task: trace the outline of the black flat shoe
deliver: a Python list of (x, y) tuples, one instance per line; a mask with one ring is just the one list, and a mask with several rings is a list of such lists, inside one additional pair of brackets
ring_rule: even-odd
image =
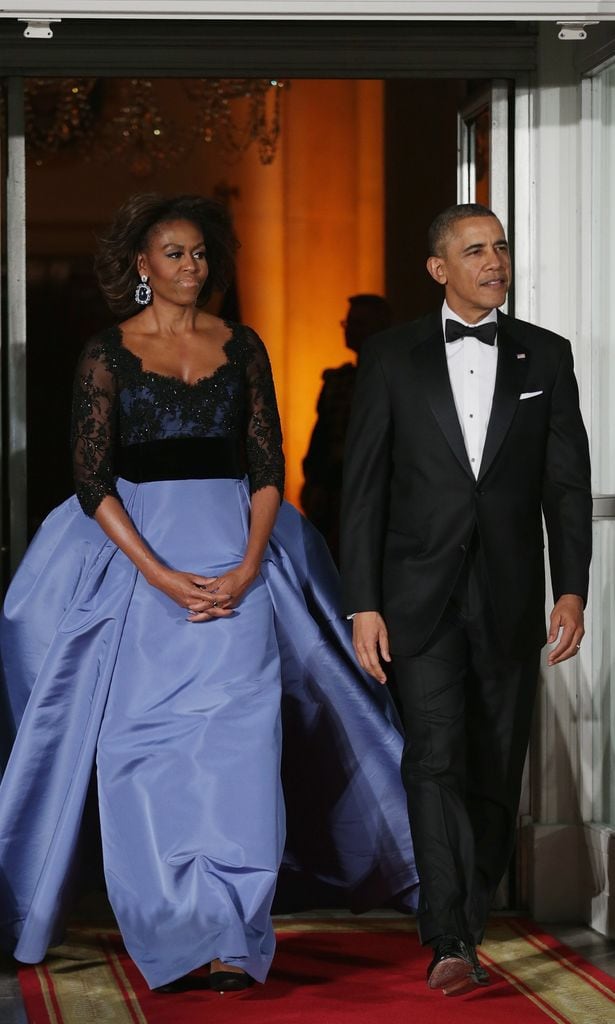
[(471, 956), (470, 950), (463, 941), (454, 936), (443, 936), (434, 947), (434, 955), (427, 971), (427, 985), (432, 989), (440, 988), (445, 995), (458, 995), (471, 990), (475, 984), (472, 977), (474, 966)]
[(254, 984), (254, 979), (249, 975), (244, 972), (240, 973), (228, 971), (216, 971), (209, 974), (208, 983), (210, 989), (219, 992), (225, 992), (245, 990)]
[(187, 975), (174, 980), (166, 984), (153, 989), (154, 993), (167, 994), (174, 994), (197, 990), (209, 990), (209, 977), (194, 975)]

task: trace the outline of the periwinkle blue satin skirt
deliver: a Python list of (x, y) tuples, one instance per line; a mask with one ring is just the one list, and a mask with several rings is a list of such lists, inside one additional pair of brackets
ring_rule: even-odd
[[(7, 595), (0, 633), (3, 673), (17, 735), (0, 789), (0, 931), (4, 946), (23, 962), (39, 962), (61, 932), (82, 837), (84, 808), (93, 772), (96, 776), (106, 887), (128, 951), (152, 987), (162, 985), (217, 957), (238, 965), (263, 982), (275, 951), (270, 909), (286, 841), (285, 861), (346, 889), (356, 910), (378, 905), (397, 894), (407, 907), (415, 906), (417, 880), (399, 770), (402, 742), (388, 694), (355, 668), (347, 624), (340, 618), (336, 575), (320, 537), (290, 505), (283, 503), (259, 576), (231, 618), (201, 623), (187, 622), (187, 612), (145, 581), (73, 497), (50, 514), (30, 547)], [(244, 480), (191, 480), (134, 484), (120, 480), (117, 485), (129, 514), (158, 557), (172, 567), (217, 576), (242, 560), (248, 532), (249, 496)], [(284, 798), (281, 784), (282, 717), (289, 832), (286, 840)]]

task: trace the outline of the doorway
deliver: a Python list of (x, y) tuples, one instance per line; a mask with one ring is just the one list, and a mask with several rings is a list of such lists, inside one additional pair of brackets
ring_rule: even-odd
[[(24, 80), (45, 77), (83, 76), (113, 83), (126, 76), (180, 83), (186, 79), (228, 75), (285, 79), (294, 82), (366, 83), (393, 90), (399, 80), (410, 80), (428, 94), (454, 80), (461, 82), (505, 77), (519, 84), (537, 65), (537, 27), (529, 23), (448, 23), (377, 21), (234, 21), (131, 20), (119, 19), (84, 21), (67, 19), (54, 26), (52, 43), (24, 39), (23, 25), (7, 17), (0, 19), (0, 58), (7, 80), (15, 95)], [(25, 349), (25, 196), (16, 189), (11, 199), (15, 228), (11, 254), (16, 296), (3, 341), (8, 363), (3, 384), (6, 420), (23, 428), (5, 437), (5, 492), (11, 533), (5, 539), (11, 571), (16, 568), (30, 533), (46, 510), (42, 498), (31, 511), (26, 510)], [(298, 432), (291, 426), (286, 430), (286, 449), (291, 465), (299, 468), (320, 383), (319, 376), (293, 359), (294, 370), (275, 352), (275, 335), (287, 335), (287, 350), (298, 354), (326, 342), (338, 355), (323, 354), (321, 366), (346, 360), (338, 323), (344, 313), (337, 304), (327, 312), (315, 301), (308, 312), (319, 317), (317, 327), (306, 317), (302, 346), (279, 327), (273, 332), (266, 323), (263, 332), (271, 352), (282, 403), (293, 403), (293, 422), (303, 423)], [(415, 129), (426, 128), (453, 145), (436, 103), (416, 109), (397, 137), (397, 146), (406, 143), (413, 160), (396, 162), (402, 180), (398, 190), (403, 195), (409, 162), (422, 167), (428, 185), (442, 173), (442, 167), (431, 168), (422, 155), (426, 151)], [(278, 269), (288, 267), (288, 281), (301, 282), (306, 266), (290, 267), (285, 235), (268, 236), (252, 250), (258, 271), (266, 258), (267, 281), (277, 287), (270, 264), (276, 258)], [(404, 249), (415, 260), (414, 269), (388, 252), (385, 264), (386, 289), (390, 287), (391, 266), (408, 273), (395, 301), (408, 302), (414, 282), (426, 281), (420, 256), (422, 243)], [(307, 158), (304, 151), (282, 175), (280, 160), (271, 165), (287, 184), (311, 165), (329, 137), (320, 131)], [(348, 230), (339, 230), (335, 248), (345, 239), (358, 254), (371, 256), (383, 250), (383, 237), (363, 232), (357, 240)], [(22, 102), (20, 111), (15, 103), (10, 134), (17, 167), (22, 157), (26, 127)], [(391, 205), (386, 215), (389, 239), (404, 222)], [(300, 323), (295, 303), (286, 310), (274, 309), (279, 322), (292, 313), (294, 323)], [(356, 166), (368, 164), (373, 147), (360, 146)], [(398, 313), (400, 320), (432, 304), (409, 301), (410, 310)], [(356, 288), (341, 277), (339, 284), (345, 300)], [(361, 205), (373, 203), (373, 192), (363, 189), (360, 194)], [(300, 484), (300, 468), (288, 496), (296, 500)], [(267, 290), (259, 290), (263, 307), (273, 310)], [(305, 223), (305, 209), (297, 209), (295, 227)], [(320, 189), (329, 184), (329, 167), (317, 182)], [(244, 280), (262, 280), (262, 274), (247, 275), (239, 264)], [(58, 207), (51, 195), (44, 195), (49, 211)], [(327, 339), (321, 324), (328, 323), (336, 332)], [(313, 281), (320, 280), (318, 261), (314, 258)], [(354, 110), (365, 109), (365, 89)], [(417, 195), (417, 209), (428, 210), (421, 195)], [(93, 204), (111, 194), (106, 185)], [(363, 122), (373, 122), (373, 103)], [(87, 181), (88, 165), (84, 165), (80, 182)], [(450, 191), (443, 202), (454, 201), (455, 191)], [(304, 404), (298, 421), (294, 405)], [(262, 215), (260, 226), (270, 223), (269, 215)], [(66, 266), (56, 268), (58, 277), (66, 274)], [(243, 317), (254, 319), (247, 304)], [(244, 237), (243, 225), (237, 220), (238, 232)], [(301, 96), (298, 87), (287, 96)], [(326, 251), (312, 244), (312, 253)], [(261, 200), (262, 191), (250, 189)], [(250, 250), (244, 245), (243, 260)]]
[[(402, 320), (418, 315), (440, 300), (424, 270), (424, 232), (435, 210), (455, 201), (457, 194), (458, 156), (457, 118), (460, 107), (472, 91), (483, 89), (493, 73), (504, 74), (514, 68), (522, 50), (502, 61), (502, 53), (479, 28), (477, 47), (455, 30), (443, 55), (433, 38), (426, 47), (415, 31), (411, 41), (405, 31), (402, 57), (397, 25), (382, 44), (371, 26), (359, 48), (342, 59), (338, 51), (333, 57), (329, 39), (318, 38), (323, 48), (316, 63), (322, 77), (293, 78), (287, 96), (304, 100), (310, 91), (342, 90), (355, 97), (343, 109), (352, 111), (358, 141), (374, 131), (375, 113), (374, 93), (379, 89), (380, 144), (340, 151), (353, 179), (359, 164), (363, 167), (367, 181), (374, 181), (374, 156), (380, 154), (382, 180), (379, 197), (372, 188), (360, 190), (356, 197), (363, 210), (380, 209), (380, 235), (374, 228), (376, 217), (363, 218), (360, 239), (351, 230), (351, 216), (329, 237), (321, 220), (316, 231), (309, 215), (322, 203), (323, 189), (329, 184), (330, 159), (315, 177), (316, 187), (304, 189), (309, 200), (295, 206), (291, 227), (304, 233), (303, 255), (310, 260), (307, 273), (295, 250), (295, 263), (291, 266), (291, 233), (268, 234), (269, 217), (262, 215), (263, 186), (249, 185), (258, 243), (253, 250), (251, 275), (240, 265), (238, 287), (241, 318), (255, 321), (242, 294), (249, 280), (258, 283), (262, 278), (264, 260), (268, 283), (277, 277), (270, 267), (274, 256), (277, 268), (288, 268), (288, 282), (312, 285), (335, 287), (334, 298), (329, 297), (330, 314), (325, 315), (324, 302), (311, 301), (305, 316), (300, 319), (295, 301), (272, 303), (269, 292), (257, 287), (255, 297), (285, 323), (300, 323), (304, 332), (302, 346), (291, 344), (287, 332), (280, 333), (287, 354), (277, 362), (276, 373), (282, 405), (290, 407), (294, 418), (299, 394), (311, 418), (287, 421), (303, 423), (303, 441), (290, 426), (286, 433), (296, 467), (299, 463), (313, 418), (322, 367), (347, 360), (338, 323), (344, 313), (347, 296), (364, 287), (330, 272), (323, 273), (322, 255), (330, 249), (332, 236), (336, 245), (349, 244), (359, 256), (373, 258), (360, 271), (381, 274), (367, 288), (386, 291), (393, 303), (395, 319)], [(74, 330), (74, 342), (63, 325), (71, 308), (66, 289), (90, 298), (87, 316), (101, 317), (91, 277), (79, 280), (87, 251), (80, 247), (52, 272), (48, 267), (35, 266), (34, 283), (55, 289), (58, 327), (56, 349), (49, 344), (50, 321), (42, 316), (37, 364), (40, 378), (37, 392), (33, 368), (28, 386), (32, 421), (28, 440), (31, 487), (35, 484), (37, 470), (31, 468), (35, 450), (34, 431), (39, 439), (38, 466), (60, 481), (60, 465), (64, 465), (64, 493), (71, 490), (69, 460), (65, 439), (70, 397), (70, 372), (62, 371), (63, 400), (53, 418), (59, 424), (54, 444), (36, 422), (51, 383), (43, 369), (61, 348), (73, 361), (88, 329)], [(315, 154), (327, 156), (327, 147), (340, 139), (315, 122), (310, 153), (294, 148), (287, 163), (276, 159), (271, 166), (282, 185), (265, 189), (268, 199), (277, 203), (296, 182), (296, 175), (316, 170)], [(89, 221), (88, 258), (92, 250), (92, 232), (105, 224), (116, 202), (105, 211), (101, 201), (111, 194), (103, 173), (104, 187), (89, 194), (96, 216)], [(62, 497), (58, 491), (51, 501), (46, 484), (38, 490), (38, 508), (31, 499), (27, 523), (30, 532), (50, 507)], [(319, 364), (311, 369), (309, 381), (301, 359), (291, 369), (288, 354), (308, 354), (323, 342), (325, 347)], [(233, 194), (234, 183), (230, 179), (224, 183), (244, 244), (244, 255), (249, 254), (239, 218), (239, 197)], [(13, 565), (17, 562), (27, 534), (12, 533)], [(89, 169), (77, 161), (73, 182), (76, 190), (83, 187), (83, 173)], [(28, 217), (28, 259), (32, 259), (35, 221)], [(41, 256), (47, 264), (55, 248), (45, 248), (42, 229), (39, 242)], [(525, 36), (521, 67), (527, 68), (529, 36)], [(49, 203), (50, 189), (39, 187), (40, 204)], [(412, 75), (412, 60), (421, 61), (422, 75)], [(431, 61), (441, 65), (425, 77), (425, 65)], [(283, 118), (282, 143), (285, 147), (289, 118)], [(37, 304), (30, 287), (24, 308)], [(163, 180), (154, 179), (148, 187), (168, 189)], [(387, 78), (389, 60), (399, 60), (394, 73)], [(207, 183), (204, 174), (193, 187), (200, 192)], [(68, 73), (68, 64), (53, 71), (59, 77)], [(274, 334), (262, 331), (271, 349)], [(325, 78), (333, 64), (338, 78)], [(158, 69), (153, 77), (162, 83), (167, 81)], [(374, 78), (358, 77), (377, 68)], [(75, 315), (81, 316), (81, 302), (74, 305)], [(53, 224), (46, 241), (54, 243)], [(119, 48), (116, 64), (121, 65), (123, 51)], [(65, 224), (64, 241), (71, 241)], [(320, 107), (329, 113), (330, 106), (321, 102)], [(254, 175), (263, 179), (257, 166)], [(77, 193), (68, 191), (71, 202)], [(47, 308), (41, 301), (38, 312)], [(73, 278), (79, 287), (73, 291)]]

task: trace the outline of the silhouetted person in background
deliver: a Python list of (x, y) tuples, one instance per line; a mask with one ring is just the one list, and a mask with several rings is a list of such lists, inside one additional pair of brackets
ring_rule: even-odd
[[(356, 376), (356, 363), (348, 362), (341, 366), (323, 371), (323, 384), (317, 403), (317, 418), (303, 464), (305, 482), (301, 494), (301, 504), (306, 515), (324, 536), (335, 560), (338, 564), (339, 544), (339, 523), (343, 454)], [(341, 322), (347, 347), (358, 355), (364, 341), (372, 335), (391, 326), (391, 309), (386, 299), (376, 294), (360, 294), (350, 297), (346, 319)]]

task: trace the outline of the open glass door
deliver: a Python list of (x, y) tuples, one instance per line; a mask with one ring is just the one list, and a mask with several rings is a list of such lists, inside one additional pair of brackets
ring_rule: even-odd
[[(458, 113), (458, 171), (457, 202), (462, 203), (479, 203), (494, 210), (504, 227), (512, 246), (514, 242), (512, 236), (512, 165), (511, 108), (514, 94), (512, 81), (502, 79), (492, 81), (488, 87), (479, 91), (465, 103)], [(505, 312), (511, 312), (514, 287), (506, 304), (502, 307)]]
[(26, 460), (25, 375), (26, 312), (25, 295), (25, 157), (23, 84), (21, 79), (11, 78), (2, 83), (3, 113), (0, 147), (2, 166), (2, 192), (0, 197), (2, 281), (0, 325), (2, 349), (0, 365), (0, 398), (2, 402), (2, 417), (0, 423), (0, 450), (3, 496), (0, 538), (2, 586), (6, 586), (25, 550), (27, 534), (26, 521)]
[[(16, 305), (18, 306), (19, 257), (15, 262), (8, 260), (15, 237), (15, 213), (24, 213), (23, 204), (18, 204), (18, 211), (11, 207), (19, 177), (19, 145), (15, 149), (15, 108), (19, 106), (19, 90), (11, 80), (0, 79), (0, 481), (1, 487), (0, 510), (0, 598), (8, 584), (12, 572), (11, 557), (12, 519), (16, 518), (15, 538), (19, 536), (19, 515), (13, 501), (15, 478), (20, 476), (25, 487), (25, 463), (13, 455), (21, 444), (20, 419), (14, 421), (10, 382), (15, 376)], [(6, 695), (3, 688), (0, 692), (0, 776), (3, 772), (12, 743), (12, 715), (6, 706)]]
[(494, 80), (487, 89), (481, 90), (460, 109), (458, 116), (458, 203), (479, 203), (494, 209), (506, 229), (508, 228), (511, 190), (509, 186), (509, 139), (511, 84), (508, 80)]
[[(23, 97), (20, 80), (3, 78), (0, 82), (0, 414), (0, 477), (2, 484), (2, 501), (0, 505), (0, 585), (3, 592), (25, 546), (24, 512), (25, 484), (25, 458), (24, 407), (18, 398), (25, 395), (23, 352), (25, 341), (25, 303), (24, 299), (25, 269), (25, 239)], [(13, 560), (13, 543), (16, 552)]]

